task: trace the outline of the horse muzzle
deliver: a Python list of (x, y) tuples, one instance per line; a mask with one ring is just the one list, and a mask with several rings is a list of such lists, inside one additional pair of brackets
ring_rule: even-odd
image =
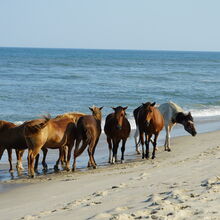
[(146, 127), (149, 127), (150, 123), (150, 121), (146, 120), (145, 123)]
[(122, 127), (121, 125), (117, 125), (116, 127), (119, 131), (120, 129), (121, 131)]

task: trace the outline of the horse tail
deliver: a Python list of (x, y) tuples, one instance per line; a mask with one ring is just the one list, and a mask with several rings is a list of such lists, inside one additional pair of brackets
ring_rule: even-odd
[(5, 149), (3, 146), (0, 146), (0, 161), (1, 159)]
[(86, 128), (85, 130), (86, 140), (87, 143), (90, 143), (92, 139), (92, 134), (90, 129)]
[(48, 116), (43, 116), (44, 121), (38, 124), (34, 125), (30, 124), (32, 123), (29, 124), (27, 123), (24, 128), (24, 133), (26, 138), (27, 137), (29, 136), (37, 133), (46, 126), (51, 118), (50, 115), (46, 115)]

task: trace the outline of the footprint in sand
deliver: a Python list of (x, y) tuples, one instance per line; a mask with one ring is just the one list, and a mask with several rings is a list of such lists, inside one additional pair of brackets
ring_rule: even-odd
[(124, 206), (122, 207), (118, 207), (114, 210), (117, 212), (122, 212), (133, 208), (131, 207)]
[(97, 215), (93, 218), (96, 219), (109, 219), (113, 216), (111, 214), (107, 213), (101, 213)]
[(121, 184), (112, 186), (111, 189), (125, 188), (127, 185), (128, 184), (122, 183)]
[(91, 195), (93, 196), (98, 197), (100, 197), (108, 195), (108, 191), (97, 191), (99, 192), (95, 192)]
[(218, 191), (220, 191), (220, 178), (219, 176), (215, 176), (217, 177), (210, 178), (203, 181), (202, 180), (201, 186), (206, 187), (207, 191), (208, 190), (212, 189), (217, 192)]

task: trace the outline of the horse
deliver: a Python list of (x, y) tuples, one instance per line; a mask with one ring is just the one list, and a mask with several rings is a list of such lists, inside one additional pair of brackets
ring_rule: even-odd
[[(80, 117), (80, 118), (77, 123), (77, 135), (74, 153), (74, 159), (73, 164), (72, 171), (76, 171), (76, 158), (81, 155), (85, 148), (89, 145), (88, 149), (88, 153), (89, 157), (88, 167), (92, 167), (91, 166), (95, 169), (97, 166), (94, 157), (95, 150), (101, 133), (101, 127), (102, 113), (101, 111), (103, 107), (98, 108), (98, 107), (93, 106), (88, 108), (92, 111), (92, 115), (87, 115)], [(82, 144), (80, 148), (79, 147), (81, 140)]]
[(28, 147), (28, 169), (30, 177), (34, 177), (34, 171), (33, 166), (34, 160), (36, 156), (39, 152), (41, 148), (45, 148), (58, 149), (60, 150), (60, 156), (56, 163), (54, 167), (55, 170), (58, 170), (58, 166), (61, 156), (64, 152), (66, 147), (68, 148), (68, 152), (66, 166), (66, 170), (69, 170), (69, 164), (71, 153), (72, 148), (74, 144), (76, 137), (76, 126), (75, 122), (83, 115), (83, 112), (80, 116), (77, 112), (76, 117), (74, 117), (74, 113), (70, 114), (70, 113), (66, 115), (58, 116), (52, 119), (50, 117), (46, 117), (41, 119), (33, 120), (26, 124), (24, 131), (25, 137)]
[[(148, 103), (143, 103), (142, 106), (141, 105), (137, 114), (135, 114), (135, 119), (137, 122), (138, 127), (140, 135), (139, 140), (141, 142), (142, 148), (142, 159), (146, 158), (147, 160), (149, 157), (149, 144), (151, 140), (151, 138), (154, 134), (154, 141), (152, 141), (153, 145), (152, 159), (156, 158), (155, 157), (155, 153), (157, 144), (157, 139), (161, 130), (163, 129), (164, 125), (164, 120), (162, 115), (159, 110), (155, 107), (155, 101), (154, 103), (146, 102)], [(144, 152), (144, 135), (145, 133), (145, 137), (146, 155)]]
[[(26, 122), (20, 125), (17, 125), (11, 122), (0, 120), (0, 160), (2, 156), (5, 149), (7, 149), (8, 155), (8, 159), (10, 166), (9, 172), (13, 172), (12, 161), (12, 149), (15, 149), (17, 159), (17, 163), (16, 166), (19, 173), (23, 169), (22, 162), (22, 158), (24, 151), (24, 150), (28, 148), (25, 139), (23, 132), (24, 132), (24, 127)], [(42, 163), (43, 165), (46, 157), (47, 150), (42, 148), (43, 152), (43, 158)], [(37, 169), (39, 156), (38, 154), (37, 159), (35, 165), (35, 170)]]
[[(126, 114), (125, 110), (129, 107), (123, 107), (119, 106), (115, 108), (113, 106), (112, 108), (114, 111), (114, 113), (109, 114), (106, 118), (104, 129), (107, 139), (109, 150), (109, 163), (115, 164), (113, 163), (117, 162), (117, 152), (119, 145), (119, 144), (122, 139), (121, 156), (121, 163), (125, 162), (124, 161), (124, 157), (125, 145), (128, 137), (129, 137), (131, 129), (130, 124), (127, 118), (126, 119)], [(113, 157), (112, 154), (112, 149), (113, 151)], [(112, 147), (112, 143), (113, 145), (113, 150)]]
[(197, 133), (195, 128), (194, 125), (194, 121), (192, 116), (190, 112), (187, 113), (189, 114), (184, 113), (182, 108), (175, 103), (173, 102), (169, 102), (167, 103), (161, 104), (158, 108), (162, 115), (163, 115), (165, 123), (166, 134), (165, 145), (164, 143), (165, 151), (171, 151), (170, 146), (170, 132), (177, 122), (178, 123), (183, 125), (185, 130), (193, 136), (196, 136)]

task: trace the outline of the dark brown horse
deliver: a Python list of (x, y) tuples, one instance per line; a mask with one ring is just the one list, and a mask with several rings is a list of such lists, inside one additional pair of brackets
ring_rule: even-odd
[[(71, 154), (72, 147), (73, 147), (76, 136), (76, 129), (75, 120), (71, 117), (59, 117), (52, 119), (48, 118), (33, 120), (28, 122), (25, 127), (24, 131), (25, 137), (28, 147), (28, 167), (30, 176), (34, 178), (34, 171), (33, 166), (36, 155), (39, 153), (40, 149), (43, 148), (60, 149), (61, 155), (67, 145), (68, 150), (67, 163), (67, 169), (69, 169), (69, 162)], [(55, 168), (57, 168), (60, 160), (60, 156), (56, 163)]]
[[(17, 158), (17, 170), (19, 171), (23, 169), (22, 162), (22, 156), (24, 152), (25, 149), (27, 149), (27, 146), (24, 135), (24, 126), (26, 122), (20, 125), (17, 125), (13, 123), (6, 121), (1, 120), (0, 123), (0, 160), (5, 149), (8, 151), (8, 158), (10, 166), (10, 170), (8, 171), (12, 172), (13, 171), (12, 162), (12, 149), (15, 149)], [(46, 156), (47, 149), (42, 149), (44, 154), (44, 157), (42, 163), (44, 163)], [(39, 156), (38, 154), (37, 159), (35, 165), (35, 169), (37, 169)]]
[[(131, 130), (129, 121), (127, 120), (125, 110), (128, 108), (119, 106), (117, 108), (113, 108), (114, 112), (114, 113), (109, 114), (106, 118), (104, 129), (107, 139), (109, 150), (109, 163), (113, 163), (117, 162), (117, 153), (120, 141), (122, 140), (121, 155), (121, 163), (125, 162), (124, 161), (124, 154), (126, 141), (130, 134), (130, 130)], [(112, 151), (113, 150), (113, 157), (112, 155)], [(113, 145), (113, 149), (112, 149), (112, 145)]]
[[(137, 109), (139, 109), (138, 111), (134, 111), (135, 120), (137, 123), (139, 130), (140, 136), (140, 140), (142, 147), (142, 158), (149, 158), (149, 146), (151, 139), (151, 138), (154, 134), (153, 148), (152, 159), (156, 158), (155, 157), (155, 152), (157, 143), (157, 139), (160, 132), (163, 129), (164, 125), (164, 120), (162, 115), (159, 110), (155, 107), (154, 108), (155, 102), (153, 103), (148, 102), (143, 104), (141, 104), (143, 105)], [(146, 155), (144, 152), (144, 135), (145, 133), (145, 137)]]
[[(76, 158), (81, 155), (85, 149), (89, 144), (88, 150), (89, 158), (88, 167), (92, 166), (95, 169), (97, 165), (96, 164), (94, 157), (95, 148), (96, 148), (101, 132), (101, 123), (102, 115), (101, 110), (103, 107), (98, 108), (98, 107), (93, 106), (92, 108), (88, 108), (92, 111), (92, 115), (89, 115), (83, 116), (78, 120), (77, 125), (77, 136), (75, 148), (74, 153), (74, 157), (73, 166), (72, 170), (75, 171), (76, 167)], [(79, 145), (82, 140), (82, 144), (80, 148), (79, 149)]]

